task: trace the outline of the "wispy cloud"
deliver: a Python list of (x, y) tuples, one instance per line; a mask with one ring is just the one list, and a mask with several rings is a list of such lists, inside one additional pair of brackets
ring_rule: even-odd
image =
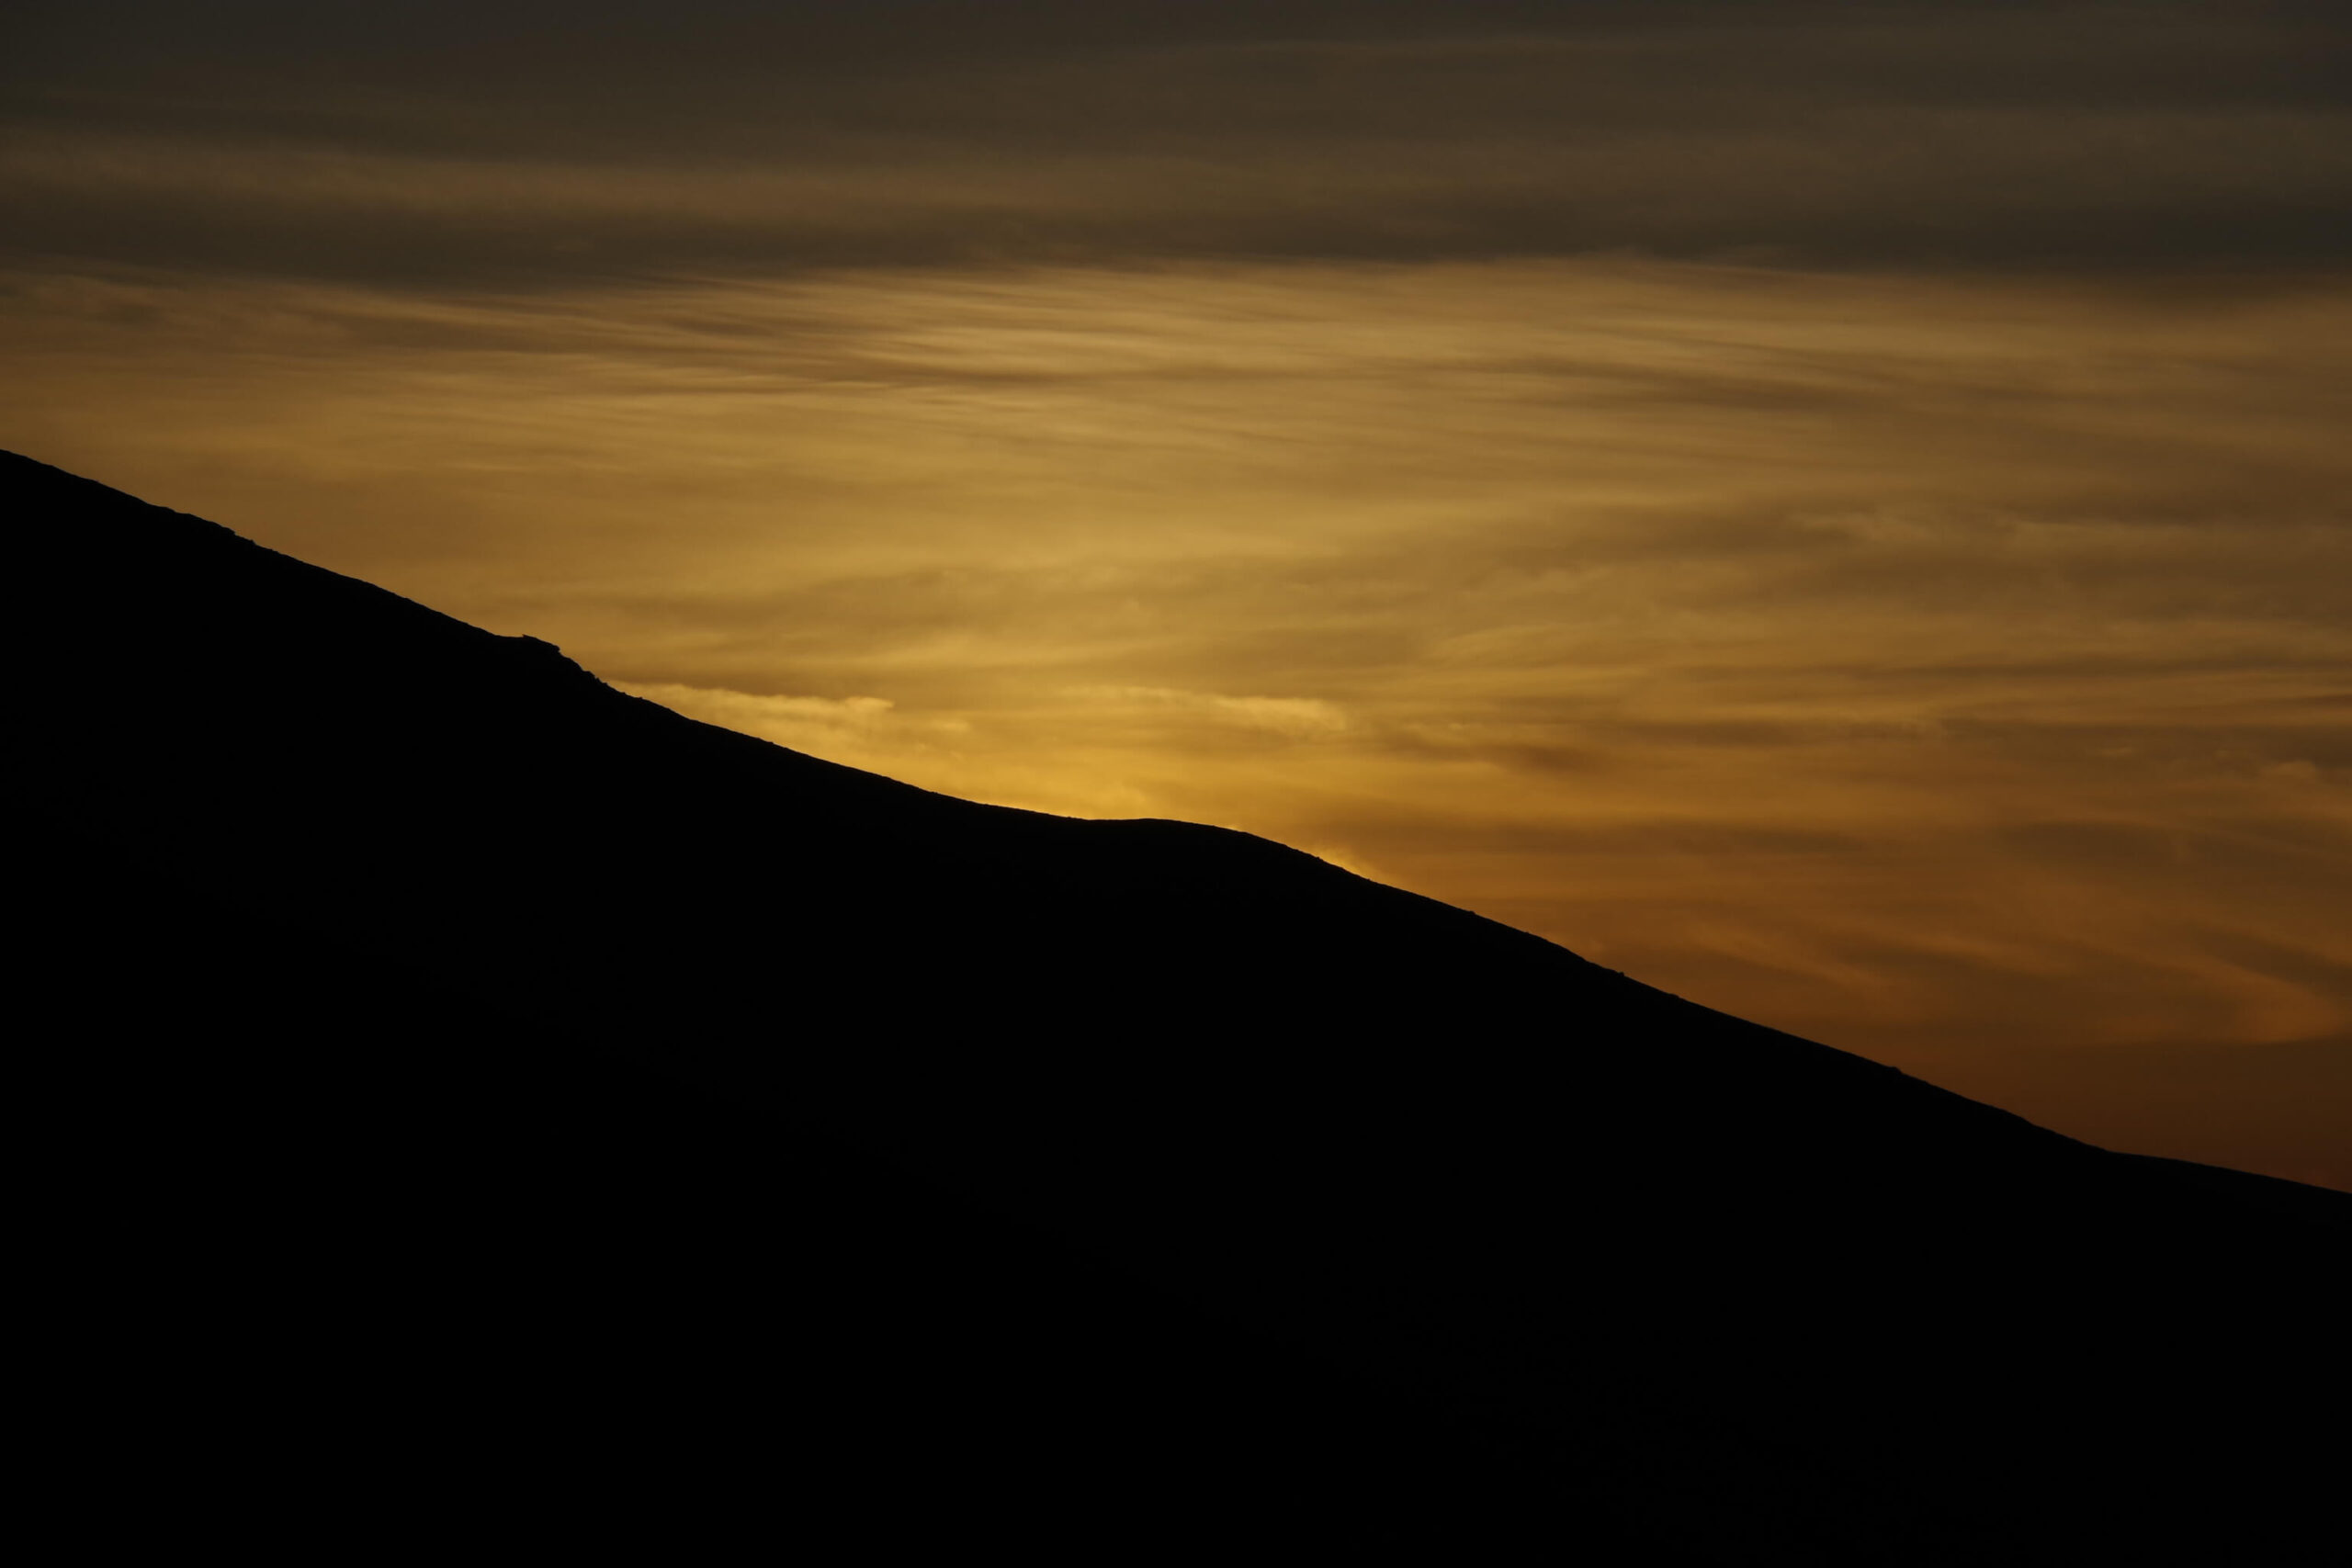
[(855, 274), (776, 283), (707, 282), (584, 297), (415, 296), (312, 286), (35, 281), (26, 331), (46, 373), (6, 409), (32, 447), (507, 628), (554, 637), (593, 666), (692, 713), (934, 786), (1071, 811), (1198, 816), (1319, 845), (1724, 1006), (1881, 1050), (1965, 1038), (2266, 1040), (2326, 1034), (2352, 1017), (2343, 890), (2352, 884), (2352, 544), (2338, 382), (2352, 316), (2327, 292), (2136, 296), (2067, 284), (1818, 276), (1735, 268), (1597, 263)]

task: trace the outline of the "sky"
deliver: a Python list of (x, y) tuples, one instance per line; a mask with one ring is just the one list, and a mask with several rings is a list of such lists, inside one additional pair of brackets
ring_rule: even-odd
[(2324, 5), (1376, 3), (475, 0), (360, 8), (195, 0), (18, 0), (0, 25), (0, 443), (500, 630), (545, 637), (613, 682), (695, 716), (956, 795), (1086, 816), (1173, 816), (1243, 828), (1537, 932), (1679, 995), (1878, 1058), (2092, 1141), (2352, 1187), (2352, 14)]

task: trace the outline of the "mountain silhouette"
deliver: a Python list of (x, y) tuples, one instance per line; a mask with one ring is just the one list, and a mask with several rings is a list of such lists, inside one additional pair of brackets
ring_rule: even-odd
[(2334, 1323), (2352, 1199), (2263, 1177), (2094, 1149), (1870, 1062), (1665, 995), (1536, 938), (1242, 833), (1174, 822), (1077, 820), (956, 800), (695, 722), (605, 686), (543, 641), (499, 636), (29, 459), (6, 457), (31, 671), (28, 1016), (57, 1076), (43, 1187), (73, 1397), (56, 1444), (193, 1530), (271, 1546), (447, 1540), (891, 1555), (987, 1550), (1086, 1561), (1376, 1553), (1464, 1562), (2027, 1562), (2199, 1549), (2245, 1562), (2294, 1562), (2328, 1494), (2345, 1391)]

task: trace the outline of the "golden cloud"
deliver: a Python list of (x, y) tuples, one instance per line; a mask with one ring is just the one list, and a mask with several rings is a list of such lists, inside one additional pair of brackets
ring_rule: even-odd
[(120, 275), (20, 276), (7, 307), (26, 369), (0, 395), (13, 445), (493, 626), (548, 637), (610, 679), (690, 714), (934, 788), (1059, 811), (1195, 818), (1260, 831), (1510, 921), (1712, 1005), (1913, 1065), (1964, 1063), (2023, 1045), (2165, 1049), (2321, 1040), (2352, 1030), (2352, 459), (2343, 437), (2352, 317), (2341, 290), (1818, 273), (1616, 260), (865, 271), (519, 295)]

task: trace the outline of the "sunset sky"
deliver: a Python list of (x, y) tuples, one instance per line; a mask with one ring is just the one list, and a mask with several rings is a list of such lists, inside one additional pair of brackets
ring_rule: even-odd
[(1538, 932), (1669, 991), (1893, 1063), (2093, 1141), (2352, 1186), (2352, 11), (2338, 4), (1657, 4), (467, 0), (359, 8), (196, 0), (33, 0), (1, 21), (0, 443), (500, 630), (545, 637), (609, 681), (695, 716), (954, 794), (1087, 816), (1174, 816), (1244, 828)]

